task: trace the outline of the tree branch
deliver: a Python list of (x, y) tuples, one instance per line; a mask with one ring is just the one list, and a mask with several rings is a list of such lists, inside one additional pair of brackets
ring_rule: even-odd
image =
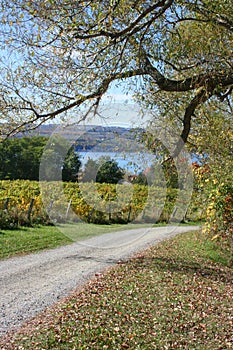
[(217, 85), (221, 85), (222, 87), (232, 85), (233, 83), (233, 71), (229, 69), (229, 72), (219, 72), (217, 71), (209, 72), (206, 74), (202, 74), (191, 77), (181, 80), (174, 80), (167, 78), (159, 72), (157, 68), (153, 66), (148, 58), (144, 52), (140, 57), (141, 61), (141, 64), (144, 68), (146, 74), (150, 75), (153, 79), (158, 85), (160, 89), (164, 91), (175, 92), (181, 92), (190, 91), (204, 86), (208, 88), (206, 89), (213, 90)]
[(209, 99), (211, 95), (203, 88), (196, 94), (196, 95), (189, 104), (186, 109), (185, 112), (183, 120), (183, 129), (180, 136), (181, 139), (177, 142), (175, 149), (172, 156), (173, 158), (178, 156), (183, 147), (184, 143), (186, 143), (191, 129), (191, 120), (194, 115), (196, 108), (201, 104), (205, 102)]
[(218, 25), (223, 27), (228, 30), (233, 31), (233, 24), (232, 20), (231, 20), (224, 15), (222, 14), (216, 13), (210, 10), (203, 6), (198, 6), (194, 5), (193, 7), (196, 13), (198, 13), (204, 16), (206, 17), (204, 18), (208, 18), (208, 20), (213, 22)]
[[(127, 34), (132, 35), (143, 29), (151, 20), (148, 21), (139, 25), (139, 24), (147, 15), (151, 13), (157, 8), (161, 8), (161, 10), (156, 13), (153, 17), (153, 21), (157, 18), (161, 16), (172, 4), (175, 0), (162, 0), (153, 5), (148, 7), (145, 11), (138, 16), (135, 21), (132, 22), (129, 26), (122, 30), (117, 32), (113, 32), (102, 30), (98, 31), (98, 32), (87, 34), (82, 34), (76, 33), (74, 34), (74, 38), (79, 39), (88, 39), (95, 38), (103, 36), (108, 37), (112, 39), (117, 39), (126, 35)], [(88, 29), (86, 32), (90, 31)]]
[(33, 125), (33, 123), (40, 121), (40, 120), (45, 121), (53, 118), (75, 107), (79, 106), (86, 101), (97, 99), (96, 106), (98, 106), (100, 100), (104, 93), (107, 91), (110, 84), (112, 82), (115, 80), (124, 79), (139, 75), (143, 75), (144, 71), (141, 69), (137, 69), (135, 70), (118, 73), (113, 74), (103, 80), (99, 87), (93, 93), (86, 95), (82, 95), (77, 99), (73, 102), (63, 107), (52, 112), (44, 113), (46, 114), (41, 114), (36, 110), (31, 102), (26, 100), (17, 92), (17, 93), (26, 104), (28, 104), (28, 108), (24, 107), (24, 109), (31, 111), (36, 116), (29, 121), (25, 121), (25, 122), (20, 124), (20, 126), (17, 126), (10, 131), (6, 136), (7, 137), (13, 136), (15, 134), (21, 129), (30, 124)]

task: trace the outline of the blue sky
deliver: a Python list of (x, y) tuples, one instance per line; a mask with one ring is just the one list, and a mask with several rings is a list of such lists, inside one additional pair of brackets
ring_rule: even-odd
[(126, 94), (124, 84), (121, 82), (121, 86), (117, 87), (116, 84), (112, 84), (108, 92), (103, 96), (101, 104), (99, 109), (100, 115), (95, 117), (91, 119), (88, 123), (93, 124), (98, 124), (112, 126), (110, 125), (117, 126), (133, 127), (136, 126), (145, 126), (150, 117), (149, 115), (142, 118), (139, 105), (136, 104), (132, 97), (130, 93)]

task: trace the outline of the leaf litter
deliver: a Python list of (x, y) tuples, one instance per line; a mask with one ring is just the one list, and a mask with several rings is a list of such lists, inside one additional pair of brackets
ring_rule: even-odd
[(214, 262), (204, 256), (200, 233), (189, 232), (163, 242), (135, 256), (127, 261), (120, 263), (103, 274), (99, 274), (82, 289), (77, 290), (68, 298), (47, 310), (29, 322), (17, 332), (8, 334), (0, 342), (1, 350), (16, 349), (91, 349), (193, 349), (197, 350), (210, 349), (233, 349), (233, 269)]

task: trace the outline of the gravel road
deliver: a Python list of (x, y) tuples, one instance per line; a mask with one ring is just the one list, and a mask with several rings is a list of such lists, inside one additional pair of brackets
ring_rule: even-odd
[(198, 229), (198, 226), (188, 226), (186, 227), (170, 226), (150, 229), (134, 229), (106, 234), (80, 242), (76, 242), (70, 245), (38, 253), (20, 257), (11, 258), (6, 260), (0, 261), (0, 336), (8, 331), (20, 327), (24, 321), (28, 320), (47, 307), (55, 303), (59, 300), (67, 295), (76, 288), (82, 286), (96, 274), (102, 272), (107, 268), (115, 264), (120, 260), (127, 259), (135, 253), (144, 249), (162, 240), (182, 232)]

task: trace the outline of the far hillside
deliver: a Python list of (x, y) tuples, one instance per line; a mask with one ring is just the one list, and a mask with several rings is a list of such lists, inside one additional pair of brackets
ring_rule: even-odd
[(28, 132), (18, 134), (14, 137), (21, 138), (27, 136), (40, 136), (48, 138), (53, 134), (58, 134), (68, 140), (75, 144), (75, 149), (77, 152), (82, 151), (88, 151), (93, 149), (97, 152), (103, 152), (104, 150), (110, 152), (119, 152), (123, 151), (127, 148), (128, 151), (135, 151), (135, 147), (139, 145), (140, 139), (144, 129), (138, 128), (127, 128), (116, 126), (106, 126), (90, 125), (82, 126), (84, 125), (73, 126), (73, 125), (66, 127), (63, 129), (62, 125), (54, 124), (49, 124), (47, 125), (41, 125), (38, 129)]

